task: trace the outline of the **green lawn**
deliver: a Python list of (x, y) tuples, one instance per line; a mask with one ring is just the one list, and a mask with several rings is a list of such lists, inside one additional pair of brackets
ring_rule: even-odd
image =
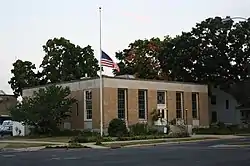
[(34, 147), (47, 146), (50, 144), (45, 144), (31, 143), (0, 143), (0, 148), (23, 148)]
[(134, 145), (139, 145), (137, 146), (144, 145), (148, 145), (164, 143), (173, 143), (180, 142), (197, 141), (208, 140), (217, 139), (213, 137), (205, 137), (203, 138), (188, 138), (172, 140), (157, 140), (141, 141), (140, 140), (131, 142), (127, 141), (129, 142), (115, 143), (109, 143), (107, 144), (103, 143), (103, 146), (110, 147), (118, 146), (123, 147)]
[(57, 142), (68, 143), (68, 141), (69, 141), (71, 137), (43, 137), (39, 138), (23, 137), (11, 137), (7, 139), (10, 140), (16, 140), (27, 141), (31, 140), (29, 141), (37, 141), (52, 142)]

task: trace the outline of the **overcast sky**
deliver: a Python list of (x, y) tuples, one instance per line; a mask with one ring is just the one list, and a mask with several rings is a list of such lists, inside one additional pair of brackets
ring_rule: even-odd
[[(15, 59), (27, 60), (32, 62), (39, 66), (44, 55), (42, 47), (48, 39), (56, 37), (65, 37), (75, 44), (82, 46), (91, 45), (95, 51), (95, 56), (99, 59), (99, 18), (98, 7), (102, 6), (103, 10), (102, 15), (103, 26), (102, 31), (103, 35), (102, 42), (102, 49), (114, 58), (115, 51), (122, 50), (135, 40), (154, 37), (162, 37), (166, 35), (174, 36), (184, 31), (189, 31), (197, 23), (209, 17), (219, 16), (223, 17), (228, 16), (235, 16), (250, 17), (250, 0), (161, 0), (0, 0), (0, 64), (0, 88), (6, 92), (12, 94), (12, 91), (7, 81), (11, 78), (10, 70)], [(106, 74), (111, 74), (111, 69), (105, 69)]]

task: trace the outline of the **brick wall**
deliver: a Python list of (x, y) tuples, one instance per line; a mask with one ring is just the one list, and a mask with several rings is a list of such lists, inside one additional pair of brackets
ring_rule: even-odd
[(0, 116), (3, 115), (10, 115), (9, 109), (7, 108), (9, 108), (16, 105), (17, 103), (17, 99), (13, 96), (0, 96), (1, 97), (0, 106)]

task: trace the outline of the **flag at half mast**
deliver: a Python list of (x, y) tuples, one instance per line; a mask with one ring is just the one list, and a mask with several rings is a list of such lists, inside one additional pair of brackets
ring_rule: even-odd
[(102, 50), (101, 57), (101, 65), (107, 67), (112, 68), (118, 71), (119, 73), (120, 71), (120, 69), (118, 65), (116, 64), (118, 63), (116, 63), (111, 59), (109, 55), (108, 55), (103, 51)]

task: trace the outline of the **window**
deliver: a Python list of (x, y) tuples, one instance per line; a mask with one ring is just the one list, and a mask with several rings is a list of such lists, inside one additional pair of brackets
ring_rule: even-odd
[(192, 93), (192, 116), (193, 118), (197, 118), (198, 116), (198, 93)]
[(176, 95), (176, 118), (182, 118), (183, 106), (183, 93), (181, 92), (177, 92)]
[(217, 96), (213, 95), (211, 97), (211, 103), (212, 105), (216, 105), (216, 97)]
[(147, 111), (146, 112), (147, 108), (147, 91), (145, 90), (138, 90), (138, 107), (139, 119), (146, 119), (146, 115)]
[(157, 94), (157, 104), (165, 104), (165, 92), (163, 91), (158, 91)]
[(226, 109), (229, 109), (229, 100), (226, 100)]
[(126, 108), (125, 104), (126, 102), (125, 99), (126, 101), (125, 94), (126, 93), (125, 89), (118, 89), (118, 118), (121, 119), (125, 119), (125, 106)]
[(213, 111), (212, 114), (212, 122), (217, 122), (217, 112)]
[(88, 90), (86, 91), (85, 92), (85, 105), (86, 119), (88, 120), (92, 119), (92, 92)]
[(76, 116), (79, 116), (79, 105), (77, 101), (76, 104)]

